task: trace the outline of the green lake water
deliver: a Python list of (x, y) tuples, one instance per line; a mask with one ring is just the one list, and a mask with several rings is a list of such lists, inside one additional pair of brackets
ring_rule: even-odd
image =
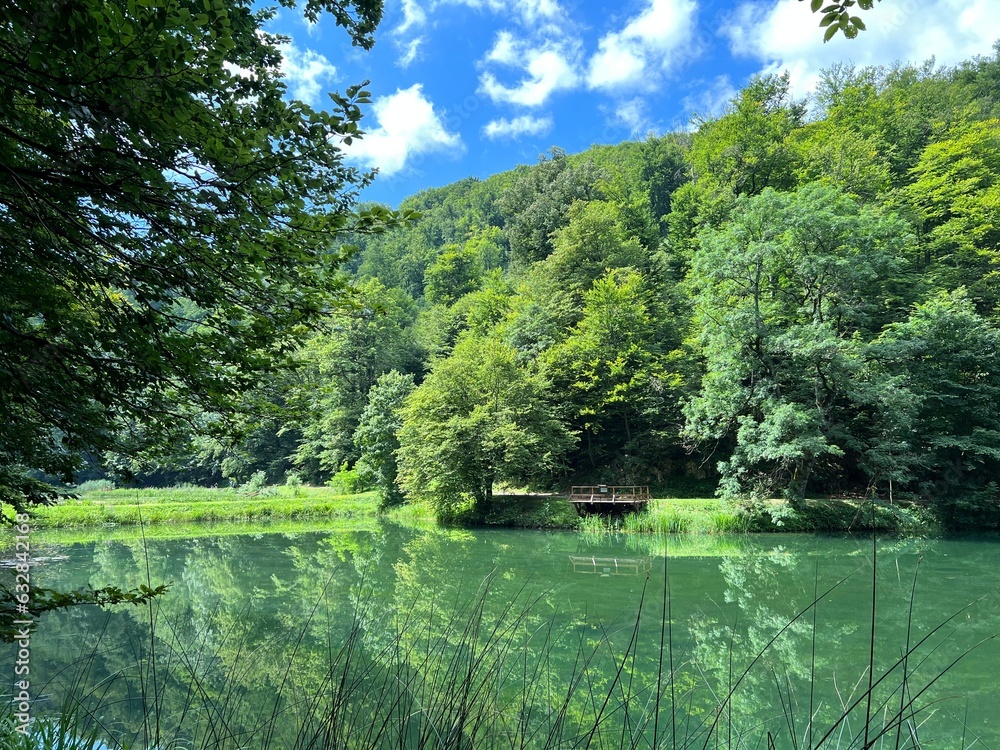
[[(44, 617), (31, 641), (31, 674), (36, 716), (75, 701), (81, 717), (135, 747), (747, 747), (864, 747), (949, 747), (1000, 747), (1000, 640), (986, 640), (1000, 631), (1000, 540), (994, 535), (878, 542), (874, 689), (868, 702), (873, 557), (871, 539), (782, 535), (586, 539), (577, 533), (369, 529), (362, 531), (203, 536), (187, 539), (35, 546), (34, 583), (57, 588), (172, 583), (151, 617), (148, 608), (119, 607), (110, 612), (84, 606)], [(0, 669), (12, 675), (13, 649), (6, 646)], [(902, 667), (908, 637), (912, 650)]]

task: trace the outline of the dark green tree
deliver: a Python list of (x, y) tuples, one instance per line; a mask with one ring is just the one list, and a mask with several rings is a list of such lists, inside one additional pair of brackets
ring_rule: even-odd
[[(359, 86), (333, 96), (329, 113), (286, 98), (280, 71), (280, 38), (262, 31), (269, 13), (232, 0), (148, 3), (96, 0), (50, 4), (15, 0), (0, 8), (0, 275), (0, 467), (23, 466), (71, 478), (81, 452), (113, 448), (118, 424), (138, 419), (151, 429), (169, 430), (179, 402), (226, 414), (244, 389), (277, 368), (305, 330), (342, 301), (346, 289), (334, 271), (346, 256), (336, 241), (345, 230), (372, 231), (394, 218), (386, 209), (353, 212), (354, 196), (372, 177), (344, 164), (341, 144), (359, 136), (360, 107), (369, 97)], [(382, 11), (381, 0), (308, 0), (301, 7), (309, 19), (329, 11), (357, 45), (368, 48)]]
[(964, 291), (943, 292), (914, 308), (907, 320), (889, 326), (872, 345), (871, 357), (882, 371), (898, 377), (915, 405), (908, 419), (906, 414), (897, 415), (906, 426), (907, 454), (900, 457), (908, 473), (899, 488), (936, 508), (948, 526), (998, 527), (1000, 521), (1000, 331), (976, 312), (972, 301)]
[(543, 157), (538, 165), (520, 170), (514, 183), (505, 192), (497, 204), (505, 218), (504, 234), (509, 243), (512, 259), (525, 264), (545, 258), (551, 251), (551, 233), (567, 223), (567, 210), (572, 203), (579, 200), (592, 200), (601, 196), (599, 182), (604, 175), (589, 161), (576, 166), (571, 166), (563, 150), (553, 147), (551, 159)]
[(677, 332), (668, 324), (665, 308), (646, 277), (632, 268), (617, 268), (599, 277), (585, 294), (582, 317), (563, 341), (549, 348), (542, 357), (544, 371), (558, 397), (558, 405), (573, 430), (582, 436), (573, 467), (586, 473), (611, 472), (617, 482), (648, 482), (650, 467), (665, 456), (665, 449), (676, 435), (680, 420), (676, 409), (678, 376), (670, 370), (667, 354), (677, 342)]
[(413, 301), (401, 290), (387, 288), (376, 278), (359, 281), (354, 287), (355, 306), (327, 319), (324, 330), (305, 343), (298, 355), (305, 370), (290, 390), (289, 398), (295, 410), (290, 416), (301, 414), (299, 424), (290, 423), (301, 430), (302, 438), (294, 459), (312, 478), (318, 480), (336, 471), (345, 462), (352, 464), (358, 457), (358, 449), (353, 437), (368, 399), (368, 393), (379, 377), (388, 371), (413, 372), (419, 369), (418, 351), (411, 327), (415, 315)]
[(894, 288), (904, 277), (904, 252), (913, 239), (901, 219), (860, 207), (830, 185), (813, 184), (787, 195), (770, 190), (738, 202), (733, 221), (722, 229), (703, 231), (689, 277), (695, 304), (696, 334), (706, 369), (699, 394), (686, 405), (687, 437), (701, 444), (729, 440), (735, 444), (731, 457), (720, 465), (723, 492), (730, 496), (785, 493), (792, 501), (802, 499), (815, 473), (827, 472), (827, 480), (843, 471), (845, 453), (864, 449), (851, 427), (858, 412), (864, 413), (876, 399), (858, 385), (857, 373), (864, 360), (863, 343), (872, 339), (901, 302)]
[(382, 507), (402, 503), (403, 497), (396, 483), (398, 469), (396, 455), (399, 445), (398, 433), (402, 425), (402, 408), (407, 398), (414, 388), (413, 376), (401, 374), (393, 370), (379, 377), (369, 391), (368, 400), (353, 439), (361, 454), (356, 465), (362, 480), (372, 480), (379, 493)]

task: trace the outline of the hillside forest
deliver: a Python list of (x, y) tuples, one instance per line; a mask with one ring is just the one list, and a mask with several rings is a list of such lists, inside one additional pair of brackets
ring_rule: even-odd
[(179, 404), (174, 435), (148, 435), (134, 425), (119, 437), (120, 448), (92, 458), (88, 476), (128, 477), (143, 484), (237, 484), (263, 472), (266, 481), (337, 482), (378, 489), (385, 504), (424, 499), (443, 512), (465, 503), (489, 509), (497, 488), (566, 489), (571, 482), (646, 483), (665, 493), (697, 487), (747, 507), (769, 498), (863, 497), (928, 504), (950, 526), (1000, 526), (1000, 45), (996, 56), (945, 69), (931, 63), (883, 68), (831, 67), (808, 102), (794, 99), (787, 76), (754, 77), (719, 117), (696, 121), (690, 129), (570, 154), (553, 146), (534, 165), (421, 192), (398, 207), (420, 218), (381, 234), (356, 234), (341, 269), (354, 291), (350, 303), (302, 338), (290, 363), (241, 396), (238, 418)]

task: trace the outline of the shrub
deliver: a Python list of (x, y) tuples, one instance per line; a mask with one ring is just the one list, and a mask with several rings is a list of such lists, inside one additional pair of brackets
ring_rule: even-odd
[(348, 469), (346, 463), (341, 466), (339, 471), (327, 482), (328, 486), (332, 487), (338, 492), (344, 494), (356, 494), (364, 491), (370, 488), (370, 484), (363, 479), (361, 477), (356, 469)]
[(266, 471), (257, 471), (250, 477), (251, 478), (237, 489), (240, 494), (252, 497), (256, 496), (260, 497), (277, 495), (276, 488), (267, 487), (266, 482)]

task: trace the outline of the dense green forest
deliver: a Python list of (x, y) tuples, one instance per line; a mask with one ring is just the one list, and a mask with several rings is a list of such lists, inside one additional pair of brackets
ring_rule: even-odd
[(227, 424), (228, 440), (209, 428), (223, 417), (196, 409), (173, 437), (94, 462), (99, 469), (148, 483), (244, 481), (261, 470), (274, 483), (293, 473), (312, 484), (331, 480), (379, 488), (387, 504), (421, 498), (444, 510), (469, 500), (488, 508), (496, 485), (550, 489), (586, 481), (688, 486), (695, 480), (748, 507), (768, 497), (863, 496), (930, 503), (952, 526), (1000, 524), (1000, 46), (997, 55), (944, 70), (928, 65), (828, 70), (810, 102), (794, 100), (786, 76), (755, 77), (721, 115), (692, 129), (570, 155), (554, 147), (531, 166), (418, 193), (400, 206), (421, 216), (407, 227), (353, 237), (354, 252), (343, 266), (356, 295), (298, 347), (293, 362), (241, 397), (241, 424)]

